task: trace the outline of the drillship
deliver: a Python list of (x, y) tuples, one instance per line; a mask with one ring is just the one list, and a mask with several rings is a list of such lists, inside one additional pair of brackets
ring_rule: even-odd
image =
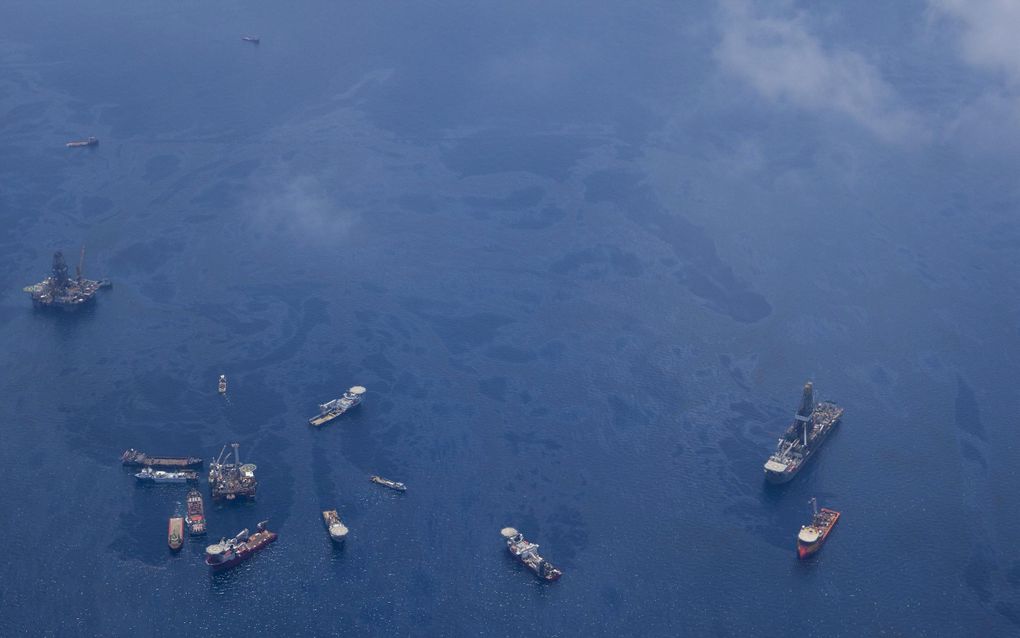
[(67, 265), (61, 252), (55, 252), (53, 259), (51, 275), (39, 283), (23, 288), (24, 292), (29, 293), (35, 306), (39, 308), (60, 308), (66, 310), (73, 310), (84, 305), (93, 299), (100, 289), (111, 285), (108, 280), (91, 280), (83, 277), (82, 272), (85, 251), (83, 246), (81, 252), (81, 256), (74, 280), (69, 277)]
[(561, 578), (562, 572), (539, 555), (537, 551), (539, 546), (524, 539), (523, 534), (511, 527), (506, 527), (501, 530), (501, 534), (506, 541), (509, 552), (536, 575), (546, 581), (553, 581)]
[(807, 558), (819, 551), (841, 515), (839, 512), (825, 508), (819, 510), (816, 499), (812, 497), (811, 502), (813, 513), (811, 524), (801, 527), (797, 540), (798, 558), (803, 559)]
[(205, 563), (214, 571), (220, 571), (231, 568), (245, 561), (277, 539), (277, 534), (266, 529), (267, 520), (258, 523), (256, 533), (249, 535), (248, 529), (244, 529), (236, 536), (230, 539), (223, 539), (218, 543), (206, 547)]
[(354, 386), (347, 391), (341, 398), (333, 400), (319, 406), (320, 410), (320, 414), (308, 420), (310, 424), (317, 427), (325, 424), (333, 420), (343, 414), (350, 409), (358, 405), (362, 401), (362, 397), (366, 390), (363, 386)]
[(211, 462), (208, 477), (213, 500), (233, 500), (239, 498), (254, 499), (257, 487), (255, 476), (256, 464), (241, 464), (239, 458), (239, 443), (232, 443), (234, 463), (230, 463), (230, 453), (224, 458), (227, 446), (223, 447), (219, 456)]
[(793, 478), (820, 447), (830, 432), (840, 420), (844, 411), (842, 407), (830, 402), (814, 403), (812, 382), (807, 382), (804, 387), (801, 405), (795, 416), (793, 421), (779, 441), (776, 450), (764, 465), (765, 478), (772, 483), (785, 483)]

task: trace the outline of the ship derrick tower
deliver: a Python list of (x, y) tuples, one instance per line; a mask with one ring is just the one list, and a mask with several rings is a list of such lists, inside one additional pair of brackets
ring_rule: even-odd
[(66, 289), (70, 281), (68, 274), (68, 268), (63, 256), (62, 252), (59, 251), (54, 254), (53, 259), (51, 281), (51, 285), (55, 293)]
[(815, 408), (815, 404), (813, 396), (813, 384), (809, 380), (804, 386), (801, 404), (795, 416), (795, 419), (801, 427), (800, 439), (806, 446), (808, 442), (808, 436), (812, 426), (812, 415)]

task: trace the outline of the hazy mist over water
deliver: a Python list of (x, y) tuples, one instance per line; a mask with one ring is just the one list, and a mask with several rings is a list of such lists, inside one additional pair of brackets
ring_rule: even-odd
[[(1, 634), (8, 635), (348, 634), (353, 635), (931, 636), (1014, 635), (1020, 630), (1020, 520), (1017, 429), (1020, 328), (1020, 39), (1020, 9), (990, 0), (819, 5), (801, 2), (587, 3), (399, 3), (8, 0), (0, 4), (0, 440)], [(172, 555), (166, 547), (166, 518), (182, 508), (186, 488), (141, 486), (117, 461), (124, 448), (212, 458), (231, 440), (259, 470), (258, 502), (231, 506), (207, 504), (210, 534)], [(810, 378), (818, 395), (846, 407), (844, 423), (796, 480), (782, 489), (765, 486), (761, 469)], [(36, 312), (21, 288), (46, 276), (54, 250), (74, 255), (87, 244), (86, 274), (115, 282), (77, 316)], [(203, 546), (267, 518), (280, 541), (235, 570), (212, 578), (202, 560)], [(812, 497), (844, 514), (818, 558), (797, 562), (794, 539)], [(517, 526), (565, 573), (557, 584), (542, 584), (507, 554), (498, 529)], [(369, 388), (364, 404), (324, 429), (306, 426), (317, 405), (357, 383)], [(331, 547), (319, 511), (337, 508), (351, 532), (343, 550)], [(372, 473), (408, 483), (402, 496), (367, 482)], [(97, 148), (66, 149), (65, 141), (99, 136)], [(231, 379), (228, 401), (214, 390), (220, 372)]]

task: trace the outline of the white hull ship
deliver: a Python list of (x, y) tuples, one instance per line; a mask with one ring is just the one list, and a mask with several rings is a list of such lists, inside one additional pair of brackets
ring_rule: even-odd
[(362, 386), (353, 386), (343, 396), (339, 398), (320, 405), (320, 414), (309, 419), (309, 423), (314, 426), (318, 427), (330, 422), (361, 403), (364, 394), (367, 390)]

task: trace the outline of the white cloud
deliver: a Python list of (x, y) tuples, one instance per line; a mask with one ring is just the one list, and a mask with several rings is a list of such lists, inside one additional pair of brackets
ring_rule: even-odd
[(290, 176), (286, 170), (278, 169), (260, 172), (258, 181), (263, 185), (254, 190), (260, 194), (253, 201), (249, 201), (246, 208), (256, 231), (273, 235), (288, 234), (294, 238), (312, 243), (334, 241), (347, 235), (354, 221), (353, 213), (337, 204), (324, 189), (319, 179), (309, 175)]
[(979, 93), (962, 104), (956, 116), (949, 124), (946, 131), (948, 138), (958, 140), (966, 150), (983, 154), (1005, 152), (1014, 155), (1018, 149), (1017, 133), (1020, 128), (1020, 25), (1020, 3), (1015, 0), (928, 0), (930, 15), (948, 28), (961, 59), (970, 67), (986, 72), (977, 84)]
[(963, 59), (973, 66), (1004, 74), (1010, 82), (1020, 85), (1020, 3), (1015, 0), (929, 0), (929, 5), (936, 15), (947, 17), (958, 27), (959, 45)]
[(803, 14), (786, 12), (783, 16), (761, 15), (754, 6), (743, 0), (723, 0), (722, 40), (714, 53), (724, 67), (747, 82), (768, 99), (810, 111), (839, 113), (850, 118), (882, 139), (891, 142), (915, 141), (927, 137), (914, 114), (900, 104), (895, 92), (872, 64), (856, 52), (826, 46), (810, 32)]

